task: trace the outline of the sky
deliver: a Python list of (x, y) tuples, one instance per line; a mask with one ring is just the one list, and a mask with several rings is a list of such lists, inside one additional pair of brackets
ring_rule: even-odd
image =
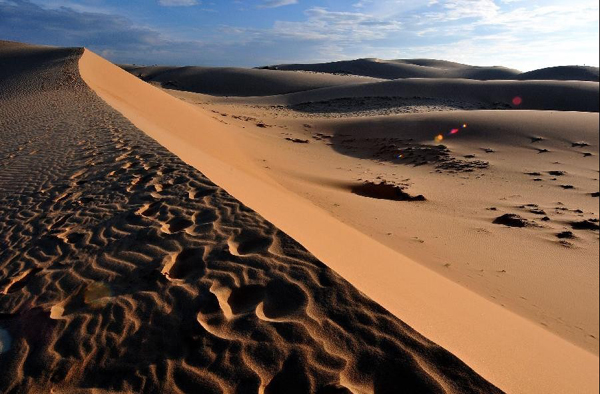
[(84, 46), (116, 63), (253, 67), (285, 63), (311, 63), (362, 58), (396, 59), (419, 58), (433, 58), (483, 66), (501, 65), (525, 71), (557, 65), (585, 65), (598, 66), (599, 50), (599, 0), (218, 0), (0, 0), (0, 39), (59, 46)]

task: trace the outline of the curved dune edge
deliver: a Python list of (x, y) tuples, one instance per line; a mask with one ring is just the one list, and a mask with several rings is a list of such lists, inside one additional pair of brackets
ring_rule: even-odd
[(596, 392), (599, 382), (598, 357), (560, 338), (529, 321), (492, 303), (414, 262), (335, 219), (310, 203), (280, 186), (244, 155), (235, 140), (235, 134), (243, 132), (214, 120), (207, 114), (141, 81), (86, 49), (80, 60), (80, 72), (83, 79), (101, 98), (131, 121), (137, 127), (189, 164), (195, 167), (228, 192), (298, 241), (317, 257), (374, 300), (422, 334), (455, 354), (485, 378), (508, 392), (579, 393)]

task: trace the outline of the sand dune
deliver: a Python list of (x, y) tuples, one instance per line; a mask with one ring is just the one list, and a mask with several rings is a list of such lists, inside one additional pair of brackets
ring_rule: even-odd
[(413, 78), (457, 78), (481, 80), (508, 80), (519, 79), (523, 80), (532, 79), (598, 81), (598, 68), (592, 67), (583, 67), (571, 66), (550, 68), (523, 73), (517, 70), (497, 66), (493, 67), (478, 67), (445, 61), (426, 59), (391, 60), (371, 59), (357, 59), (359, 60), (342, 61), (329, 63), (309, 64), (288, 64), (268, 66), (262, 68), (273, 70), (306, 71), (363, 76), (386, 79)]
[[(389, 81), (378, 79), (310, 73), (287, 73), (283, 71), (186, 67), (181, 68), (163, 67), (137, 67), (121, 66), (128, 71), (146, 81), (158, 83), (161, 87), (216, 96), (232, 96), (245, 97), (238, 102), (249, 104), (293, 106), (294, 110), (306, 113), (325, 113), (354, 114), (358, 111), (362, 111), (361, 115), (366, 115), (365, 111), (378, 110), (380, 115), (415, 111), (420, 106), (425, 113), (434, 110), (487, 109), (523, 109), (598, 112), (600, 108), (598, 83), (586, 81), (554, 81), (546, 79), (566, 79), (570, 72), (591, 73), (593, 68), (553, 68), (513, 76), (519, 80), (495, 81), (481, 81), (472, 79), (466, 74), (460, 74), (467, 66), (447, 62), (426, 60), (418, 62), (418, 67), (442, 67), (455, 73), (432, 77), (420, 75), (414, 78)], [(263, 96), (248, 102), (247, 96)], [(408, 61), (397, 61), (393, 64), (406, 65)], [(556, 78), (550, 78), (553, 73), (557, 74)], [(402, 107), (411, 107), (403, 112)]]
[(374, 78), (369, 78), (357, 76), (344, 76), (310, 73), (288, 73), (281, 71), (262, 70), (238, 68), (198, 67), (177, 67), (155, 66), (146, 67), (142, 66), (123, 65), (121, 67), (145, 81), (155, 83), (166, 88), (222, 96), (264, 96), (289, 93), (326, 87), (369, 82), (373, 82)]
[[(563, 113), (557, 116), (564, 121), (552, 122), (554, 112), (548, 111), (541, 126), (535, 126), (537, 111), (499, 111), (494, 119), (507, 116), (515, 128), (523, 118), (522, 130), (514, 130), (510, 138), (520, 135), (526, 139), (514, 145), (520, 160), (512, 165), (497, 141), (493, 146), (477, 146), (477, 152), (465, 151), (455, 144), (433, 157), (487, 156), (488, 166), (471, 174), (450, 167), (437, 174), (435, 162), (399, 167), (375, 158), (355, 158), (350, 151), (372, 146), (369, 136), (371, 119), (356, 123), (356, 133), (366, 146), (349, 146), (347, 152), (331, 150), (332, 138), (345, 136), (335, 130), (352, 124), (358, 119), (336, 120), (315, 118), (308, 121), (299, 112), (279, 107), (258, 107), (251, 98), (246, 106), (241, 99), (226, 99), (179, 91), (168, 91), (186, 102), (172, 98), (86, 51), (80, 63), (84, 80), (112, 106), (128, 117), (134, 124), (282, 229), (366, 294), (406, 322), (456, 354), (493, 383), (510, 392), (534, 393), (595, 392), (598, 386), (597, 351), (581, 349), (573, 341), (593, 350), (598, 344), (589, 334), (598, 331), (589, 312), (597, 311), (593, 303), (580, 302), (565, 323), (553, 308), (537, 308), (534, 302), (520, 298), (522, 289), (543, 296), (549, 289), (544, 286), (545, 272), (536, 250), (564, 262), (582, 260), (589, 269), (596, 243), (592, 232), (579, 234), (571, 249), (553, 241), (551, 231), (516, 233), (491, 223), (506, 210), (520, 209), (523, 216), (535, 214), (526, 211), (535, 183), (519, 166), (537, 156), (540, 165), (551, 159), (538, 152), (539, 136), (526, 134), (549, 126), (558, 128), (594, 130), (597, 114)], [(580, 201), (587, 205), (585, 215), (595, 215), (594, 200), (586, 188), (594, 183), (588, 171), (595, 160), (583, 157), (583, 149), (596, 149), (593, 140), (576, 155), (572, 141), (547, 141), (559, 148), (561, 159), (568, 157), (570, 178), (572, 165), (579, 186), (570, 198), (560, 186), (537, 203), (549, 204), (558, 196), (567, 197), (568, 209)], [(427, 201), (388, 201), (351, 193), (355, 186), (368, 179), (376, 182), (384, 176), (411, 196), (425, 195)], [(572, 299), (594, 300), (589, 294), (597, 291), (597, 272), (577, 269), (576, 262), (567, 268)], [(518, 197), (506, 194), (507, 176), (528, 194)], [(474, 125), (491, 113), (483, 111), (457, 112), (453, 116), (472, 116)], [(427, 134), (432, 142), (424, 141), (426, 157), (436, 135), (447, 131), (435, 125)], [(489, 252), (515, 242), (509, 260)], [(494, 249), (479, 241), (500, 236), (502, 246)], [(582, 333), (571, 316), (584, 317), (589, 325)], [(466, 239), (476, 241), (477, 248), (463, 247)], [(501, 136), (503, 128), (490, 123), (480, 127), (493, 127)], [(484, 179), (498, 177), (492, 189)], [(534, 287), (529, 279), (543, 273)], [(490, 201), (498, 204), (496, 211), (488, 210)], [(573, 210), (563, 214), (569, 217), (581, 215)], [(442, 258), (451, 251), (452, 262)], [(570, 126), (568, 118), (573, 117), (578, 121)], [(533, 312), (521, 306), (533, 306)], [(482, 142), (488, 133), (481, 133)]]
[[(593, 112), (598, 112), (600, 108), (599, 98), (599, 84), (594, 82), (564, 81), (477, 81), (461, 79), (410, 79), (368, 83), (357, 85), (332, 87), (262, 98), (237, 100), (241, 103), (267, 105), (287, 105), (300, 112), (331, 112), (339, 107), (341, 112), (351, 113), (360, 108), (364, 109), (371, 104), (374, 108), (383, 109), (399, 108), (410, 104), (414, 106), (430, 106), (439, 105), (446, 109), (524, 109)], [(364, 99), (378, 101), (370, 103)], [(342, 111), (344, 104), (349, 108)]]
[(517, 79), (526, 80), (569, 80), (590, 81), (597, 82), (600, 80), (598, 67), (572, 66), (560, 66), (558, 67), (553, 67), (536, 70), (524, 73), (518, 76)]
[[(423, 337), (368, 298), (309, 253), (302, 246), (144, 134), (102, 100), (80, 79), (77, 66), (83, 51), (10, 45), (0, 45), (0, 93), (3, 142), (0, 152), (0, 226), (3, 246), (0, 252), (0, 366), (0, 386), (3, 392), (63, 392), (96, 391), (127, 392), (282, 393), (500, 392), (454, 356)], [(87, 53), (86, 71), (116, 72)], [(195, 116), (205, 120), (196, 129), (220, 125), (198, 111)], [(136, 85), (120, 85), (122, 95), (144, 93), (129, 89)]]
[(349, 75), (366, 76), (376, 78), (388, 79), (411, 78), (463, 78), (484, 80), (495, 79), (511, 79), (520, 74), (520, 71), (501, 67), (479, 67), (444, 61), (424, 59), (401, 60), (359, 59), (355, 60), (316, 64), (293, 64), (268, 66), (263, 68), (271, 70), (304, 71)]

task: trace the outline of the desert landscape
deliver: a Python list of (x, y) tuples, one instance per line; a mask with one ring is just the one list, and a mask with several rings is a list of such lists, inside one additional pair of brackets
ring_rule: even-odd
[(384, 60), (372, 58), (327, 63), (270, 65), (254, 68), (114, 64), (85, 47), (68, 48), (0, 41), (0, 371), (1, 393), (501, 393), (595, 393), (599, 384), (599, 68), (566, 65), (523, 72), (507, 67), (484, 67), (431, 59)]

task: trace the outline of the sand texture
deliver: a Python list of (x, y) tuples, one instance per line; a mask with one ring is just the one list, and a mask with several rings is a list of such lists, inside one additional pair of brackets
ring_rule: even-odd
[(86, 392), (319, 393), (474, 392), (491, 393), (500, 391), (450, 353), (426, 339), (354, 288), (281, 231), (133, 126), (130, 122), (96, 96), (81, 80), (77, 67), (82, 50), (20, 46), (2, 43), (0, 50), (0, 122), (3, 141), (0, 150), (0, 367), (0, 391), (8, 393), (41, 392)]

